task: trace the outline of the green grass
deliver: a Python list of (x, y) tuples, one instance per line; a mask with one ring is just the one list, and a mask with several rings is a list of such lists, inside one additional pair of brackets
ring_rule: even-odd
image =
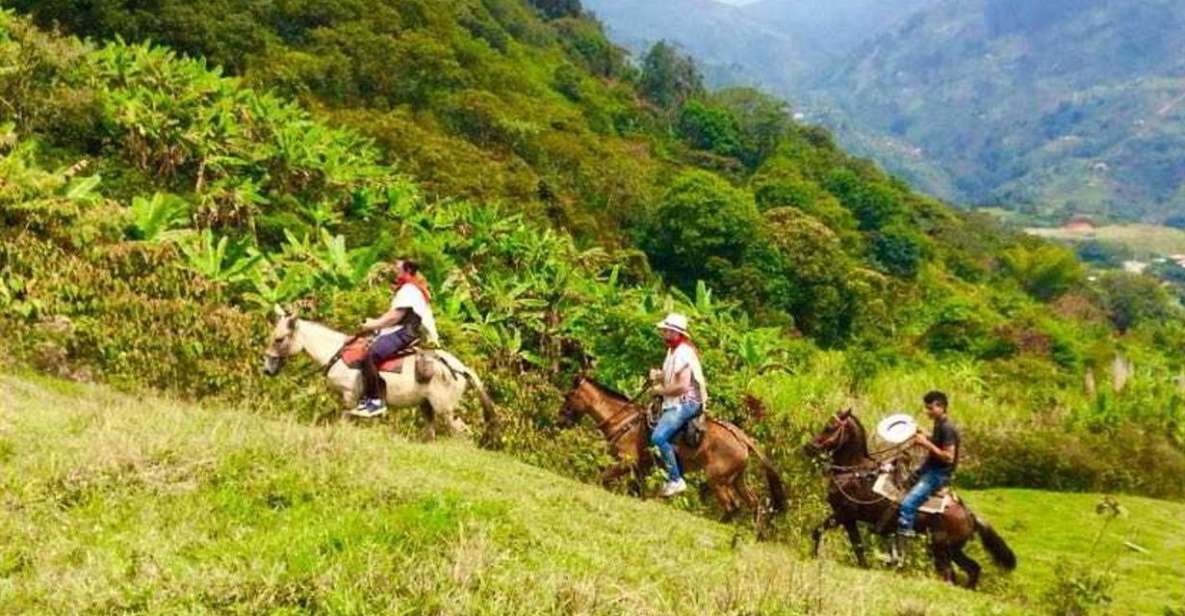
[[(406, 442), (384, 427), (312, 426), (264, 418), (243, 410), (213, 409), (36, 377), (0, 375), (0, 613), (220, 612), (664, 614), (671, 613), (927, 613), (1031, 613), (1049, 579), (1054, 557), (1083, 553), (1099, 523), (1090, 512), (1094, 497), (1004, 490), (968, 494), (970, 501), (997, 524), (1021, 556), (1021, 571), (1010, 577), (988, 567), (989, 594), (946, 588), (925, 576), (849, 569), (839, 533), (827, 540), (825, 560), (805, 561), (801, 542), (756, 545), (743, 533), (658, 503), (623, 498), (455, 441), (428, 445)], [(1122, 499), (1131, 512), (1099, 546), (1099, 555), (1116, 559), (1118, 612), (1140, 613), (1181, 599), (1185, 507), (1138, 499)], [(1113, 543), (1123, 537), (1152, 551), (1148, 554), (1127, 553)]]
[(1136, 256), (1143, 258), (1176, 254), (1185, 254), (1185, 230), (1160, 225), (1142, 224), (1100, 226), (1091, 232), (1075, 232), (1060, 228), (1029, 228), (1026, 232), (1046, 238), (1067, 241), (1080, 241), (1097, 240), (1102, 242), (1121, 245), (1131, 249)]

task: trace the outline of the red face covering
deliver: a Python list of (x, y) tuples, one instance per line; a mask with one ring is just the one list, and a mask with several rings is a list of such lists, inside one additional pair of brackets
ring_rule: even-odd
[(395, 282), (395, 288), (396, 290), (406, 284), (410, 284), (416, 287), (423, 295), (426, 302), (430, 302), (430, 293), (428, 289), (427, 282), (422, 277), (406, 272), (401, 272)]
[(680, 333), (670, 339), (665, 339), (668, 349), (673, 350), (682, 344), (686, 343), (690, 344), (690, 339), (684, 334)]

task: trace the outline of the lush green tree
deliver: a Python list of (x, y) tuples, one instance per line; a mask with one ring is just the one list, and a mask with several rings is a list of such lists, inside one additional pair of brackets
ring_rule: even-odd
[(833, 171), (827, 179), (826, 188), (839, 199), (840, 203), (854, 214), (859, 222), (859, 229), (867, 231), (880, 229), (903, 215), (904, 209), (900, 193), (885, 182), (865, 179), (850, 169), (844, 168)]
[(659, 41), (653, 45), (643, 58), (640, 91), (648, 99), (663, 108), (670, 110), (677, 109), (686, 101), (704, 93), (703, 78), (691, 57), (681, 52), (673, 45), (665, 41)]
[(690, 100), (679, 111), (678, 127), (683, 136), (696, 148), (710, 151), (723, 156), (740, 157), (744, 155), (745, 149), (739, 123), (736, 117), (729, 109), (701, 100)]
[(851, 261), (845, 253), (839, 237), (821, 222), (792, 207), (781, 207), (763, 213), (763, 225), (757, 229), (758, 238), (751, 248), (748, 261), (762, 276), (761, 294), (767, 304), (790, 313), (801, 330), (825, 344), (840, 344), (848, 338), (852, 322), (859, 308), (846, 282), (851, 270)]
[(1004, 252), (1000, 259), (1005, 271), (1031, 295), (1045, 301), (1053, 299), (1081, 284), (1084, 277), (1084, 270), (1071, 249), (1046, 243), (1031, 243), (1019, 245)]
[(916, 276), (922, 263), (924, 251), (924, 241), (920, 234), (902, 225), (894, 225), (870, 234), (870, 247), (873, 260), (881, 271), (903, 278), (912, 278)]
[(794, 207), (823, 222), (834, 231), (842, 235), (857, 228), (857, 222), (851, 211), (843, 207), (836, 198), (813, 181), (804, 177), (798, 165), (786, 158), (776, 157), (765, 163), (750, 182), (758, 206), (762, 211), (782, 207)]
[(1132, 251), (1123, 245), (1094, 240), (1090, 240), (1076, 245), (1076, 253), (1082, 261), (1110, 268), (1118, 268), (1122, 266), (1124, 261), (1132, 259), (1133, 255)]
[(564, 17), (572, 17), (581, 15), (583, 9), (580, 0), (528, 0), (530, 4), (543, 14), (546, 18), (553, 19)]
[(1119, 331), (1124, 332), (1144, 323), (1153, 323), (1168, 319), (1172, 314), (1172, 300), (1160, 281), (1149, 276), (1133, 274), (1125, 272), (1108, 272), (1100, 278), (1099, 285), (1103, 295), (1104, 303), (1110, 315), (1111, 321)]
[(697, 280), (713, 278), (712, 272), (730, 264), (739, 264), (751, 242), (759, 217), (751, 195), (734, 187), (718, 176), (704, 171), (691, 171), (677, 178), (652, 213), (640, 241), (656, 268), (668, 274), (671, 279), (685, 288), (691, 288)]
[(744, 145), (742, 153), (742, 161), (751, 169), (755, 169), (771, 156), (795, 127), (790, 116), (788, 105), (785, 101), (751, 88), (730, 88), (712, 93), (711, 100), (716, 104), (728, 109), (736, 119), (743, 137)]

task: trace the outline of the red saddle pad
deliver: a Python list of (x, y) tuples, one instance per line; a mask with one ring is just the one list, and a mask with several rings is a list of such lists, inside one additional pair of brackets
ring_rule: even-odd
[[(341, 352), (341, 360), (349, 367), (355, 369), (359, 368), (365, 358), (367, 351), (372, 339), (361, 338), (349, 343)], [(404, 361), (416, 353), (416, 348), (409, 348), (392, 357), (386, 359), (379, 363), (378, 368), (380, 372), (397, 372), (401, 371)]]

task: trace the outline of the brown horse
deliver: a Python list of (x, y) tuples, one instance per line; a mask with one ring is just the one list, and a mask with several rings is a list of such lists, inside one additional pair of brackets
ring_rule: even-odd
[[(817, 557), (821, 538), (824, 532), (837, 526), (845, 528), (860, 566), (867, 567), (861, 535), (857, 523), (862, 522), (873, 524), (873, 531), (886, 536), (895, 531), (897, 505), (872, 490), (878, 471), (878, 463), (868, 453), (865, 429), (852, 411), (848, 410), (834, 414), (822, 431), (806, 447), (808, 453), (830, 453), (828, 501), (833, 513), (812, 532), (813, 554)], [(955, 499), (942, 514), (919, 513), (916, 529), (929, 535), (931, 552), (938, 572), (947, 582), (956, 582), (952, 561), (968, 574), (967, 586), (973, 589), (977, 585), (981, 569), (980, 565), (964, 553), (963, 548), (976, 532), (995, 563), (1006, 570), (1014, 570), (1017, 564), (1016, 556), (1005, 542), (986, 521), (976, 516), (960, 500)]]
[[(745, 480), (745, 472), (750, 452), (756, 456), (762, 466), (770, 490), (769, 509), (777, 515), (786, 509), (786, 495), (784, 485), (771, 463), (742, 430), (728, 422), (712, 419), (698, 447), (694, 450), (677, 439), (676, 452), (682, 468), (687, 471), (703, 470), (707, 475), (709, 486), (725, 512), (724, 521), (732, 520), (743, 503), (754, 512), (754, 522), (759, 536), (763, 529), (763, 509), (755, 493)], [(602, 482), (607, 486), (628, 473), (632, 473), (631, 492), (641, 497), (643, 481), (653, 466), (655, 460), (648, 450), (650, 430), (647, 411), (624, 396), (584, 377), (578, 377), (566, 398), (560, 414), (560, 427), (572, 426), (584, 414), (595, 420), (618, 462), (603, 473)]]

